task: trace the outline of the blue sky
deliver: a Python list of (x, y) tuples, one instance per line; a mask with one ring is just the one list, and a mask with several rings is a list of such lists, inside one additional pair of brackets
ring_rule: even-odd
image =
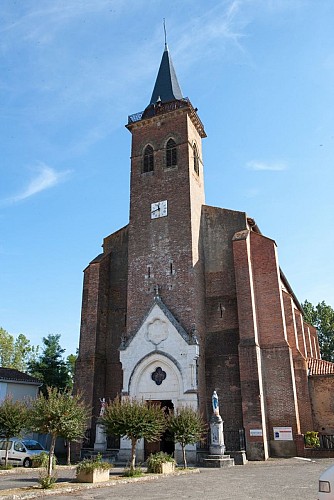
[(166, 18), (168, 44), (183, 95), (190, 98), (205, 126), (208, 137), (204, 142), (206, 204), (244, 211), (255, 220), (263, 233), (277, 242), (280, 264), (300, 301), (307, 299), (314, 303), (324, 300), (334, 307), (333, 223), (334, 151), (334, 2), (330, 0), (134, 0), (2, 0), (0, 23), (1, 72), (0, 77), (0, 147), (0, 258), (1, 262), (0, 325), (15, 336), (23, 332), (35, 346), (49, 333), (59, 333), (67, 355), (75, 351), (79, 337), (83, 269), (100, 252), (103, 238), (128, 223), (130, 134), (124, 127), (128, 115), (144, 109), (149, 102), (163, 51), (163, 18)]

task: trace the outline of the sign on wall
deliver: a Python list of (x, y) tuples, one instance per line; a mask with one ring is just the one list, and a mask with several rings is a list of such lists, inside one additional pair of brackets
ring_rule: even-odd
[(250, 436), (261, 436), (259, 437), (263, 436), (263, 433), (262, 429), (250, 429)]
[(291, 441), (293, 440), (292, 427), (275, 427), (273, 428), (274, 436), (274, 440)]

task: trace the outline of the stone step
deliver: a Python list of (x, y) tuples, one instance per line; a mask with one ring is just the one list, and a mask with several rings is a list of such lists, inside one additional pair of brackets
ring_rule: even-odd
[(201, 464), (205, 467), (212, 468), (216, 468), (231, 467), (235, 465), (234, 460), (227, 455), (222, 456), (220, 455), (210, 455), (205, 459), (203, 460), (203, 464)]

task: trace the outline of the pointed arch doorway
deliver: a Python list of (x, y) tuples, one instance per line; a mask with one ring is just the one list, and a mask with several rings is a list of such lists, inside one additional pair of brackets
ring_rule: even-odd
[[(174, 455), (175, 447), (172, 434), (167, 430), (161, 435), (161, 437), (159, 441), (152, 442), (148, 442), (144, 439), (144, 459), (146, 460), (151, 453), (163, 452), (173, 456)], [(174, 406), (172, 400), (155, 400), (153, 403), (159, 405), (160, 407), (165, 409), (166, 414), (174, 411)], [(151, 404), (153, 400), (149, 400)]]

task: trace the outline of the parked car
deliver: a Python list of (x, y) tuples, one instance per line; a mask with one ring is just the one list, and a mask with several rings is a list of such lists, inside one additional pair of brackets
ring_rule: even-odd
[[(37, 455), (46, 450), (42, 446), (39, 442), (31, 439), (21, 439), (12, 438), (9, 440), (8, 455), (8, 464), (15, 465), (21, 465), (24, 467), (32, 467), (32, 458)], [(5, 464), (6, 443), (6, 439), (0, 438), (0, 464)]]
[(332, 465), (321, 474), (319, 480), (319, 485), (318, 500), (334, 500), (334, 465)]

